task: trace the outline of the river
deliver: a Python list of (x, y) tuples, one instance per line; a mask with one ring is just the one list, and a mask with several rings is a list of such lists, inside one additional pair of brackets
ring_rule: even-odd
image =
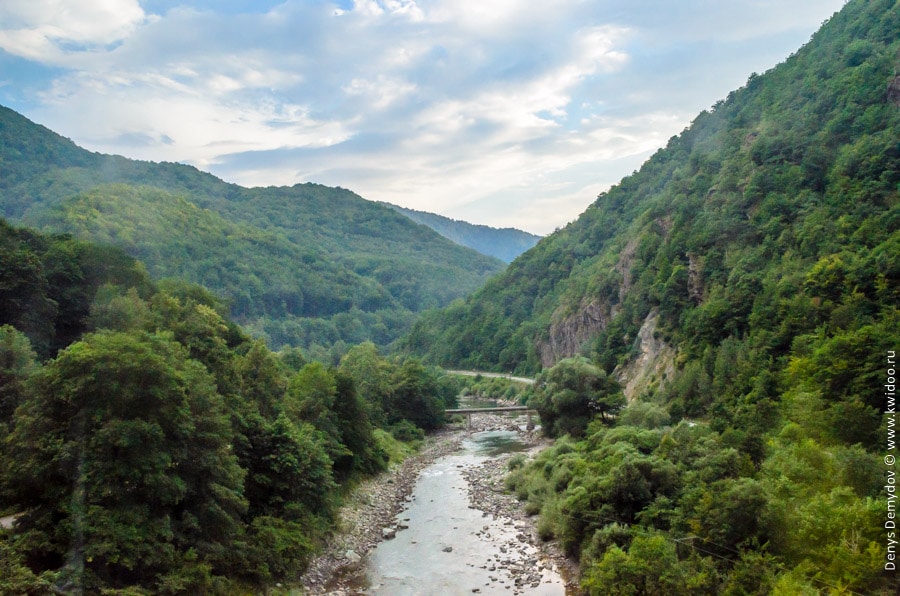
[[(544, 559), (533, 543), (531, 523), (520, 516), (516, 519), (483, 511), (485, 496), (498, 496), (502, 491), (502, 480), (497, 480), (498, 463), (504, 466), (509, 453), (526, 449), (515, 430), (494, 430), (472, 434), (464, 439), (460, 451), (443, 457), (425, 468), (420, 474), (404, 510), (397, 517), (397, 537), (382, 542), (369, 554), (364, 576), (356, 588), (365, 594), (380, 595), (529, 594), (539, 596), (563, 596), (566, 592), (562, 578), (551, 561)], [(493, 480), (486, 480), (485, 468), (493, 465)]]

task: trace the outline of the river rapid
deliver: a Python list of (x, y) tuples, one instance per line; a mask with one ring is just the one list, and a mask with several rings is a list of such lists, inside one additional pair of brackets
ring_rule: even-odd
[(525, 419), (476, 414), (470, 430), (457, 429), (437, 438), (417, 461), (404, 462), (405, 474), (400, 469), (357, 491), (356, 501), (342, 512), (345, 532), (334, 541), (327, 554), (314, 562), (304, 582), (305, 593), (345, 595), (356, 594), (395, 596), (411, 595), (500, 594), (559, 596), (576, 593), (573, 587), (568, 590), (561, 569), (566, 561), (537, 539), (533, 526), (535, 519), (525, 516), (519, 503), (502, 488), (510, 457), (519, 452), (533, 453), (540, 449), (535, 435), (525, 432)]

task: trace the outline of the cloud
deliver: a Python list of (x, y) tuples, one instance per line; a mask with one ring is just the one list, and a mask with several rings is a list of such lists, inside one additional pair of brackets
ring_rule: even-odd
[(137, 0), (86, 0), (75, 3), (70, 0), (5, 0), (0, 5), (0, 22), (5, 23), (0, 33), (0, 48), (11, 54), (31, 59), (44, 64), (69, 65), (69, 57), (73, 55), (72, 49), (92, 51), (118, 42), (126, 37), (147, 18)]
[(543, 233), (576, 216), (603, 189), (631, 171), (703, 109), (745, 81), (750, 72), (764, 70), (794, 51), (842, 0), (801, 0), (788, 4), (764, 0), (658, 2), (649, 0), (544, 0), (357, 0), (338, 4), (324, 0), (287, 0), (277, 3), (144, 0), (144, 10), (135, 0), (8, 0), (0, 5), (0, 50), (55, 68), (39, 93), (28, 96), (26, 115), (90, 148), (145, 159), (187, 162), (244, 185), (265, 185), (312, 181), (351, 188), (368, 199), (383, 200), (499, 226), (517, 222)]

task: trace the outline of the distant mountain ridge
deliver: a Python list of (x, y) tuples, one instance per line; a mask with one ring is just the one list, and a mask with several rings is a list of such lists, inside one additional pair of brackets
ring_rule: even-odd
[(411, 209), (387, 203), (383, 204), (405, 215), (416, 222), (425, 225), (458, 244), (474, 249), (483, 254), (495, 257), (507, 263), (511, 262), (521, 254), (534, 246), (540, 240), (541, 236), (513, 228), (498, 228), (457, 220), (436, 214)]
[(348, 190), (307, 183), (288, 187), (246, 188), (225, 182), (188, 165), (146, 162), (91, 152), (0, 105), (0, 215), (13, 222), (121, 246), (145, 263), (155, 277), (181, 277), (207, 286), (228, 303), (235, 319), (277, 347), (285, 344), (321, 348), (370, 340), (386, 346), (408, 328), (420, 310), (442, 306), (473, 291), (505, 266), (503, 262), (458, 245), (389, 208), (359, 196)]

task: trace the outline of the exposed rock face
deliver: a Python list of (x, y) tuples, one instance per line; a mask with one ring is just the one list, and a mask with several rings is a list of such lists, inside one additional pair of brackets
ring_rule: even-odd
[(895, 105), (900, 106), (900, 75), (896, 75), (889, 85), (888, 90), (888, 100), (895, 104)]
[(671, 231), (674, 225), (674, 220), (672, 216), (663, 216), (665, 217), (660, 217), (655, 220), (654, 221), (655, 230), (659, 233), (665, 238), (668, 238)]
[[(675, 350), (662, 339), (657, 332), (659, 313), (655, 308), (647, 315), (635, 339), (641, 354), (624, 366), (618, 366), (612, 374), (623, 387), (623, 392), (629, 401), (635, 399), (645, 390), (655, 385), (660, 385), (672, 379), (675, 373)], [(561, 359), (578, 354), (585, 343), (589, 341), (605, 328), (615, 315), (615, 308), (600, 302), (593, 302), (568, 316), (552, 323), (548, 341), (537, 345), (544, 368), (552, 366)]]
[(539, 342), (537, 346), (543, 368), (551, 367), (560, 360), (578, 354), (584, 344), (592, 339), (606, 327), (615, 314), (615, 309), (603, 302), (597, 301), (592, 301), (569, 315), (555, 320), (551, 325), (548, 339), (544, 342)]
[(622, 277), (622, 282), (619, 289), (619, 301), (622, 302), (633, 284), (631, 269), (633, 265), (638, 245), (639, 245), (639, 237), (631, 239), (621, 253), (615, 269)]
[[(603, 331), (618, 312), (617, 306), (611, 303), (612, 297), (591, 297), (585, 296), (580, 306), (572, 311), (570, 306), (563, 306), (554, 313), (546, 340), (537, 340), (536, 347), (543, 368), (549, 368), (560, 360), (579, 354), (585, 345)], [(618, 290), (618, 303), (623, 302), (634, 283), (632, 271), (640, 244), (640, 235), (636, 235), (622, 250), (614, 269), (621, 278)], [(703, 291), (697, 262), (691, 257), (691, 296), (698, 303), (702, 301)], [(653, 221), (651, 231), (665, 238), (669, 236), (673, 226), (672, 217), (660, 217)]]
[[(579, 307), (572, 312), (570, 307), (561, 307), (554, 315), (546, 340), (538, 340), (536, 346), (543, 368), (551, 367), (560, 360), (579, 354), (584, 346), (606, 328), (609, 323), (617, 314), (617, 307), (611, 303), (611, 298), (585, 296)], [(633, 285), (632, 269), (634, 265), (640, 243), (640, 236), (636, 235), (622, 250), (614, 269), (621, 279), (618, 291), (618, 302), (622, 303)], [(673, 225), (672, 217), (661, 217), (654, 220), (651, 231), (665, 238), (669, 236)], [(699, 287), (699, 276), (695, 276), (697, 280)]]
[(672, 378), (675, 372), (675, 350), (661, 339), (656, 334), (659, 315), (655, 309), (650, 312), (639, 330), (637, 340), (640, 347), (640, 355), (626, 365), (615, 368), (613, 375), (623, 387), (623, 392), (628, 401), (636, 399), (643, 391), (656, 384), (663, 384)]
[(688, 269), (688, 286), (689, 298), (696, 304), (700, 304), (703, 300), (704, 294), (704, 290), (700, 274), (700, 264), (697, 255), (690, 253), (688, 255), (689, 262)]

